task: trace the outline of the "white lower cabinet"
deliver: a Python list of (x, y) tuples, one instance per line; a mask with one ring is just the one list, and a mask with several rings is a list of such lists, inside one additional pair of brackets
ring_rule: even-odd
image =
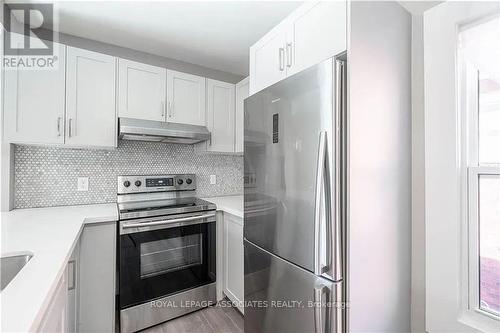
[(67, 299), (66, 270), (58, 282), (58, 283), (47, 310), (37, 331), (43, 333), (49, 332), (54, 333), (64, 333), (68, 332), (67, 325)]
[(110, 222), (86, 225), (83, 231), (80, 241), (79, 285), (78, 320), (78, 332), (100, 332), (114, 332), (115, 320), (115, 294), (116, 248), (116, 222)]
[(78, 322), (78, 297), (79, 283), (78, 278), (79, 266), (78, 268), (79, 260), (79, 246), (80, 242), (78, 241), (68, 262), (66, 267), (67, 281), (67, 332), (72, 333), (77, 332)]
[(115, 277), (116, 261), (115, 257), (116, 247), (116, 222), (111, 222), (86, 225), (68, 261), (63, 274), (59, 281), (46, 311), (37, 330), (42, 333), (73, 333), (77, 332), (84, 333), (115, 333)]
[(224, 273), (223, 282), (223, 293), (232, 301), (236, 303), (239, 311), (243, 313), (244, 311), (243, 303), (244, 299), (244, 260), (243, 237), (243, 219), (224, 212), (223, 217), (223, 258)]

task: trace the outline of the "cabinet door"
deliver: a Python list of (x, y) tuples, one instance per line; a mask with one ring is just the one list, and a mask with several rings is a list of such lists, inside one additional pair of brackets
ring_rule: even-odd
[(78, 287), (79, 283), (78, 278), (79, 248), (79, 243), (78, 241), (70, 258), (66, 267), (67, 283), (67, 332), (72, 333), (77, 332), (78, 306), (77, 308), (78, 292)]
[(277, 82), (286, 77), (285, 60), (285, 48), (287, 32), (287, 25), (286, 25), (276, 27), (250, 48), (250, 95), (265, 88)]
[(287, 76), (291, 75), (346, 50), (346, 1), (322, 1), (318, 2), (307, 2), (296, 10), (293, 16), (286, 47), (286, 60)]
[(244, 149), (244, 99), (249, 96), (249, 79), (248, 77), (236, 84), (236, 99), (235, 122), (235, 153), (243, 153)]
[(71, 47), (67, 47), (66, 114), (66, 144), (81, 146), (98, 146), (111, 147), (116, 146), (116, 122), (116, 58), (111, 56)]
[(41, 69), (4, 68), (5, 77), (4, 94), (4, 133), (6, 142), (44, 144), (64, 144), (64, 110), (65, 88), (65, 46), (54, 42), (54, 53), (57, 57), (53, 68)]
[[(244, 300), (244, 270), (243, 235), (243, 219), (224, 213), (224, 265), (225, 269), (224, 280), (224, 292), (229, 299), (238, 304)], [(243, 313), (243, 307), (238, 306), (238, 309)]]
[(235, 106), (235, 85), (225, 82), (207, 79), (207, 104), (208, 128), (211, 133), (211, 138), (207, 145), (207, 150), (215, 152), (234, 152), (234, 124)]
[(171, 70), (167, 70), (167, 121), (177, 123), (205, 126), (206, 102), (205, 96), (206, 94), (206, 79), (203, 77), (179, 72)]
[(119, 117), (127, 117), (141, 119), (161, 121), (165, 121), (166, 78), (166, 69), (123, 59), (119, 59), (119, 88), (118, 92), (119, 110)]
[(84, 227), (80, 241), (79, 284), (79, 300), (78, 305), (79, 323), (78, 332), (115, 332), (114, 328), (115, 322), (115, 281), (116, 259), (115, 255), (116, 251), (116, 222), (111, 222), (88, 225)]
[(67, 295), (66, 274), (66, 270), (63, 275), (58, 282), (55, 290), (51, 300), (42, 320), (37, 332), (44, 333), (48, 332), (55, 333), (68, 333), (67, 320)]

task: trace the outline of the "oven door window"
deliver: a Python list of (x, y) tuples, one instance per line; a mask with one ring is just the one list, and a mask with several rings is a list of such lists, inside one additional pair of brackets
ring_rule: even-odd
[(120, 273), (119, 271), (120, 308), (125, 308), (210, 283), (215, 282), (215, 254), (216, 249), (215, 222), (199, 224), (121, 235), (119, 249)]
[(193, 266), (202, 265), (203, 261), (203, 236), (200, 232), (199, 234), (186, 235), (172, 238), (148, 242), (140, 244), (140, 274), (142, 279), (179, 270), (185, 269)]

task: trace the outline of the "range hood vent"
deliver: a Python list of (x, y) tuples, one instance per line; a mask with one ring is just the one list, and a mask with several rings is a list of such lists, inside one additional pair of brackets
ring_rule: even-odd
[(205, 126), (200, 126), (165, 122), (119, 117), (119, 139), (125, 140), (144, 141), (169, 143), (188, 144), (193, 144), (209, 140), (211, 136), (211, 134)]

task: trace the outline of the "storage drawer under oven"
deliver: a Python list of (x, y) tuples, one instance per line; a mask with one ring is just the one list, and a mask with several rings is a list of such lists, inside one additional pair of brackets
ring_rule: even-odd
[(216, 231), (215, 212), (210, 212), (182, 217), (176, 216), (161, 219), (134, 221), (120, 221), (119, 254), (119, 273), (120, 307), (122, 309), (203, 285), (215, 282), (216, 278)]

